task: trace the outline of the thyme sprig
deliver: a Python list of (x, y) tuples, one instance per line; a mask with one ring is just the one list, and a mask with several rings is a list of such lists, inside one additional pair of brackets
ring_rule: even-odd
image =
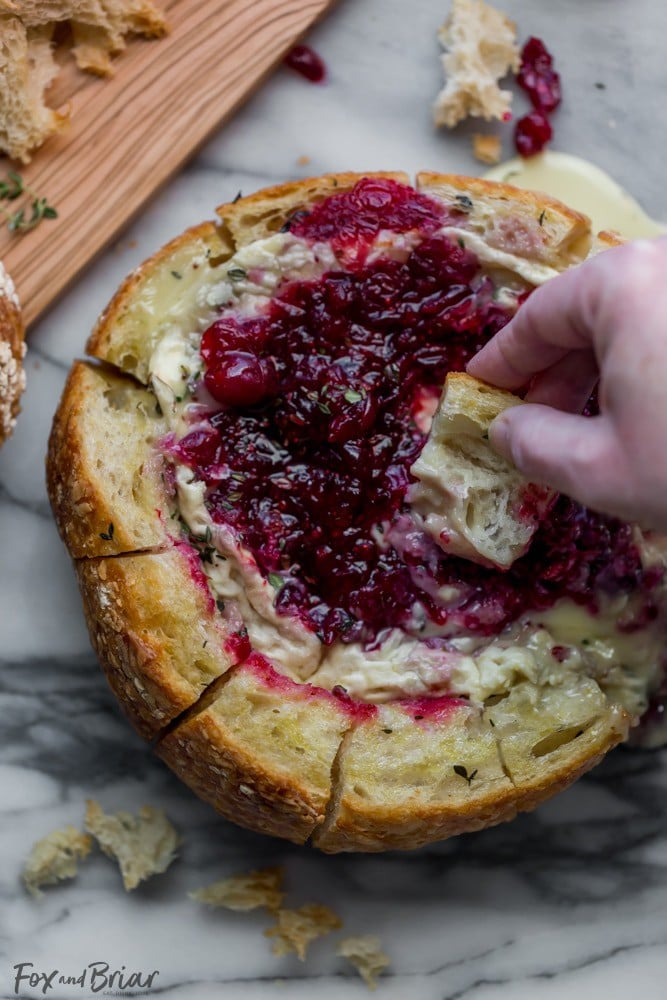
[[(51, 205), (46, 197), (40, 197), (33, 189), (28, 186), (22, 176), (14, 171), (9, 171), (4, 179), (0, 180), (0, 213), (7, 221), (7, 227), (11, 233), (25, 233), (34, 229), (45, 219), (54, 219), (58, 217), (58, 213), (55, 207)], [(12, 203), (21, 198), (25, 199), (23, 204), (12, 211), (1, 203), (6, 202)]]

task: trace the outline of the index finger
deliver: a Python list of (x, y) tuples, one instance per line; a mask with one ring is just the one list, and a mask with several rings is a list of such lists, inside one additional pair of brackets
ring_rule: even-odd
[(519, 309), (514, 318), (468, 363), (467, 370), (470, 375), (497, 386), (515, 391), (528, 383), (532, 377), (558, 363), (573, 350), (581, 350), (592, 345), (593, 332), (588, 322), (588, 310), (582, 307), (582, 286), (592, 279), (587, 263), (552, 279), (537, 289)]

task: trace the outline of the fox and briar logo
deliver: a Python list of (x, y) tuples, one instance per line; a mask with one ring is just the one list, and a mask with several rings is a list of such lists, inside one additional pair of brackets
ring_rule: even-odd
[(56, 969), (49, 971), (37, 970), (32, 962), (19, 963), (12, 967), (15, 973), (14, 984), (14, 994), (19, 995), (20, 991), (28, 987), (46, 995), (58, 985), (76, 986), (82, 989), (87, 989), (92, 993), (113, 993), (118, 994), (130, 990), (150, 990), (159, 974), (157, 969), (149, 973), (136, 971), (127, 971), (126, 966), (113, 970), (108, 963), (101, 961), (90, 963), (78, 973), (68, 974)]

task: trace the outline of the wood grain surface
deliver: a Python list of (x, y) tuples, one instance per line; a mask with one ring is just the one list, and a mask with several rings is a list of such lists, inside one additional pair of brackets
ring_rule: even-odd
[[(334, 0), (173, 0), (164, 4), (171, 28), (169, 36), (157, 41), (133, 40), (115, 61), (116, 75), (105, 81), (80, 72), (69, 56), (48, 97), (53, 107), (71, 101), (71, 125), (65, 133), (48, 141), (21, 172), (29, 185), (58, 209), (59, 219), (42, 222), (33, 232), (13, 236), (4, 225), (0, 229), (0, 256), (17, 285), (27, 324), (34, 322), (86, 265), (251, 92), (305, 30), (330, 6)], [(13, 165), (0, 158), (0, 177)]]

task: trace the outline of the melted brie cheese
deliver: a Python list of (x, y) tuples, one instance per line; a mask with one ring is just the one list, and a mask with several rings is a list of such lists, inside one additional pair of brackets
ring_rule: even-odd
[[(201, 565), (230, 630), (245, 625), (253, 648), (263, 654), (290, 677), (329, 688), (341, 684), (353, 697), (377, 702), (447, 693), (467, 697), (478, 703), (503, 694), (523, 679), (541, 687), (562, 685), (571, 676), (586, 674), (636, 716), (644, 708), (646, 687), (656, 672), (664, 642), (664, 630), (658, 623), (631, 635), (622, 635), (615, 626), (623, 605), (611, 604), (602, 615), (593, 615), (569, 601), (560, 601), (549, 612), (528, 613), (494, 639), (471, 636), (448, 636), (424, 621), (426, 642), (395, 628), (378, 637), (373, 647), (337, 642), (327, 648), (298, 618), (276, 613), (274, 603), (276, 592), (228, 526), (214, 524), (206, 507), (206, 484), (195, 481), (190, 468), (176, 465), (177, 509), (194, 541), (206, 545), (207, 559)], [(199, 288), (188, 325), (186, 311), (165, 328), (150, 361), (151, 383), (175, 439), (197, 426), (197, 405), (188, 399), (192, 382), (201, 376), (201, 317), (212, 307), (224, 304), (241, 315), (253, 315), (265, 308), (282, 279), (313, 278), (341, 265), (327, 244), (312, 245), (285, 233), (243, 247)], [(488, 246), (474, 233), (445, 226), (441, 232), (466, 244), (486, 266), (514, 274), (529, 284), (540, 284), (556, 274), (552, 269)], [(381, 233), (369, 255), (407, 256), (414, 245), (414, 235)], [(414, 608), (415, 622), (424, 619), (423, 608)], [(457, 595), (441, 594), (444, 602)]]

